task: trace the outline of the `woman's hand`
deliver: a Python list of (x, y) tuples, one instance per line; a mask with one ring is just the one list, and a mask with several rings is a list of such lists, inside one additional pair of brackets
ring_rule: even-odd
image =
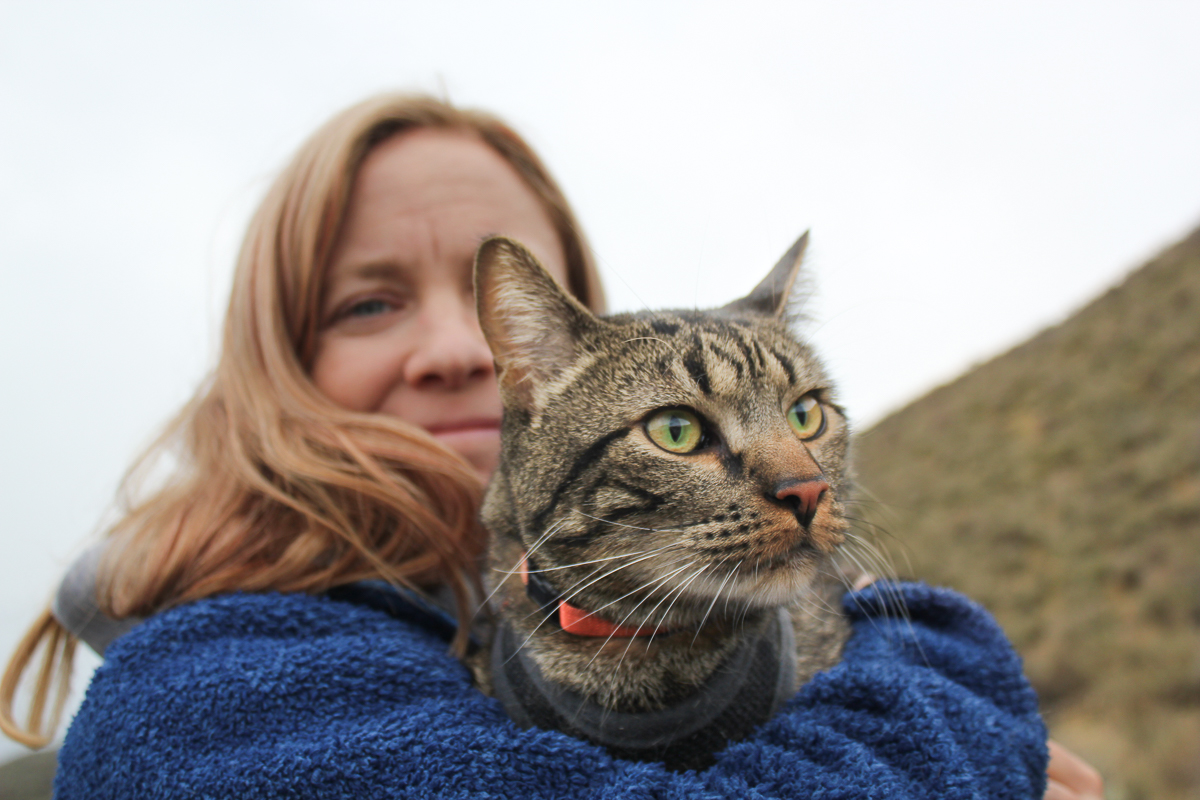
[(1049, 740), (1050, 759), (1047, 771), (1049, 780), (1044, 800), (1103, 800), (1103, 780), (1094, 767), (1054, 740)]

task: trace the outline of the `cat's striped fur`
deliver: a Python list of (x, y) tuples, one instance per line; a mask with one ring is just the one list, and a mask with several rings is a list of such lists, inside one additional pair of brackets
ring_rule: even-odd
[[(847, 457), (849, 429), (826, 372), (811, 350), (790, 330), (789, 303), (806, 240), (803, 236), (752, 294), (715, 311), (657, 311), (598, 318), (561, 290), (523, 246), (498, 236), (483, 243), (476, 264), (476, 292), (482, 326), (496, 359), (505, 407), (501, 461), (486, 498), (482, 519), (491, 532), (495, 604), (545, 676), (617, 712), (645, 712), (668, 707), (695, 692), (744, 638), (762, 630), (780, 605), (790, 607), (796, 636), (797, 684), (837, 662), (849, 630), (839, 609), (846, 574), (834, 561), (848, 528), (843, 503), (849, 488)], [(518, 570), (524, 558), (557, 595), (613, 624), (665, 630), (652, 636), (580, 637), (567, 632), (527, 592)], [(686, 409), (704, 429), (704, 437), (692, 451), (672, 452), (653, 440), (648, 422), (664, 409)], [(802, 439), (787, 414), (803, 397), (815, 400), (824, 419), (820, 433)]]

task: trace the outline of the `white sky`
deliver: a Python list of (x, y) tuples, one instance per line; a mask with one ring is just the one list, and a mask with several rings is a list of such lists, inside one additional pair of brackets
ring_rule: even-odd
[[(380, 2), (28, 3), (0, 0), (0, 235), (3, 446), (0, 655), (5, 659), (108, 504), (123, 470), (156, 429), (189, 395), (213, 359), (233, 254), (246, 219), (266, 182), (304, 136), (336, 110), (384, 88), (448, 91), (453, 101), (492, 109), (509, 119), (541, 151), (576, 206), (602, 264), (613, 308), (720, 304), (749, 290), (804, 228), (813, 229), (814, 337), (833, 368), (852, 416), (867, 423), (1073, 311), (1200, 220), (1200, 5), (1192, 2), (837, 2), (723, 3), (702, 2)], [(0, 760), (18, 752), (5, 740)]]

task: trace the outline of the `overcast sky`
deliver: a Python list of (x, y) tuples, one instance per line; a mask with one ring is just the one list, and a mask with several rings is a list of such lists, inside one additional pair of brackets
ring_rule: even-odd
[[(337, 110), (380, 89), (426, 90), (501, 113), (528, 137), (560, 179), (592, 238), (614, 309), (719, 304), (748, 291), (803, 230), (811, 228), (812, 335), (838, 378), (852, 418), (866, 424), (1062, 318), (1200, 221), (1200, 4), (1192, 2), (922, 2), (731, 3), (681, 2), (378, 2), (28, 3), (0, 0), (0, 264), (2, 268), (3, 548), (0, 563), (0, 654), (5, 659), (109, 504), (121, 473), (162, 422), (186, 400), (213, 360), (234, 250), (266, 182), (313, 129)], [(18, 751), (4, 742), (0, 759)]]

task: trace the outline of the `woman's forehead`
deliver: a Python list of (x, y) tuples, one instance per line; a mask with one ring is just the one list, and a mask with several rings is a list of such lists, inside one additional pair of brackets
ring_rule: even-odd
[(394, 208), (420, 208), (436, 202), (466, 200), (478, 203), (493, 203), (502, 208), (539, 215), (546, 214), (541, 201), (509, 162), (474, 132), (452, 129), (422, 128), (397, 135), (376, 146), (365, 159), (356, 180), (352, 200), (374, 205), (384, 199)]
[(512, 165), (471, 130), (423, 128), (394, 136), (377, 146), (364, 161), (356, 180), (333, 261), (333, 272), (368, 262), (393, 261), (403, 264), (448, 257), (456, 261), (473, 261), (474, 251), (484, 237), (500, 233), (524, 241), (560, 280), (565, 280), (565, 258), (559, 238), (545, 206)]

